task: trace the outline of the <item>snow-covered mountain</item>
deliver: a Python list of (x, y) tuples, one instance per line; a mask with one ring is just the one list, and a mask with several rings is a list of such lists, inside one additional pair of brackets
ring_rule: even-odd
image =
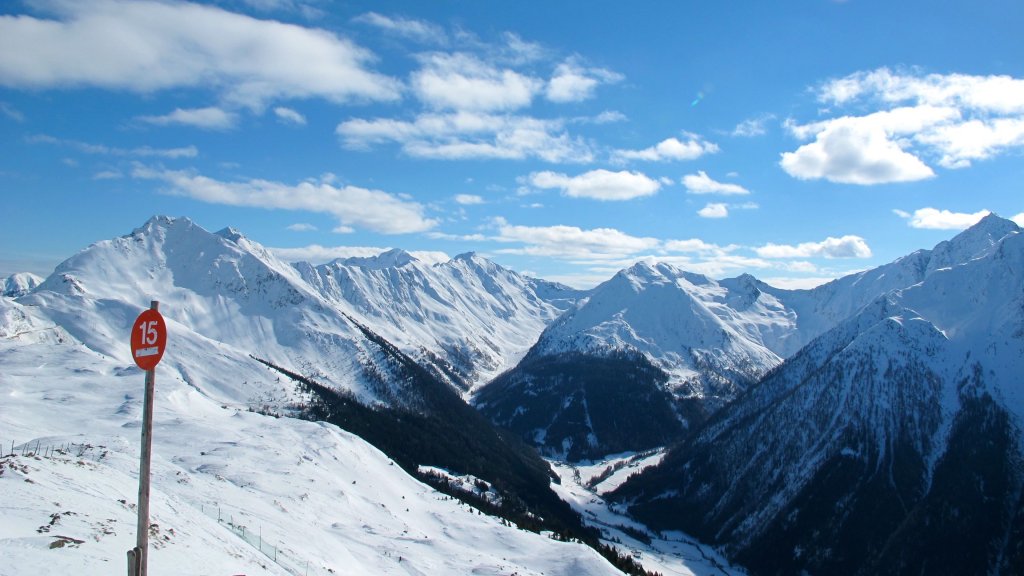
[[(934, 274), (987, 254), (1004, 238), (1020, 231), (1014, 222), (990, 215), (973, 227), (929, 250), (922, 250), (877, 268), (848, 276), (811, 290), (782, 290), (770, 286), (749, 275), (718, 281), (664, 264), (639, 263), (618, 273), (550, 326), (520, 365), (495, 380), (477, 393), (475, 403), (491, 419), (552, 454), (590, 458), (621, 450), (640, 450), (662, 445), (702, 422), (779, 363), (883, 294), (918, 284)], [(680, 423), (667, 417), (674, 412)]]
[(720, 282), (667, 265), (641, 262), (617, 274), (547, 328), (521, 364), (484, 387), (474, 398), (478, 408), (498, 424), (510, 428), (548, 452), (572, 458), (590, 458), (624, 450), (642, 450), (670, 442), (687, 426), (696, 425), (781, 361), (766, 343), (792, 332), (797, 318), (774, 295), (758, 290), (756, 280), (748, 276)]
[[(1024, 567), (1024, 449), (1024, 233), (991, 216), (953, 240), (890, 265), (889, 272), (917, 270), (924, 280), (879, 298), (810, 343), (670, 452), (659, 466), (628, 483), (616, 493), (638, 517), (657, 529), (683, 529), (725, 546), (731, 556), (758, 573), (1019, 573)], [(859, 280), (880, 279), (882, 274), (864, 273)]]
[(295, 265), (303, 279), (328, 301), (345, 302), (373, 328), (426, 366), (435, 366), (456, 385), (465, 390), (489, 380), (497, 374), (515, 365), (549, 323), (575, 302), (582, 292), (558, 284), (527, 278), (472, 253), (460, 255), (445, 263), (428, 266), (403, 250), (392, 250), (375, 257), (339, 260), (316, 267), (301, 262)]
[(32, 290), (42, 282), (43, 278), (31, 273), (22, 272), (24, 273), (17, 273), (5, 278), (0, 278), (0, 296), (15, 298), (26, 294)]
[[(169, 349), (156, 372), (149, 562), (152, 573), (192, 575), (225, 574), (295, 575), (366, 574), (621, 574), (590, 548), (513, 527), (499, 518), (484, 515), (416, 480), (381, 451), (333, 425), (251, 413), (251, 394), (276, 388), (277, 374), (226, 345), (189, 335), (183, 322), (170, 321)], [(87, 334), (89, 345), (55, 324), (41, 304), (58, 300), (53, 294), (24, 304), (0, 298), (0, 396), (4, 397), (0, 423), (0, 574), (124, 574), (125, 552), (135, 545), (140, 420), (144, 375), (123, 352), (95, 350), (100, 336)], [(97, 307), (114, 314), (129, 307), (105, 302), (81, 311), (84, 319), (94, 321)], [(76, 277), (84, 294), (94, 288), (70, 265), (61, 273)], [(127, 324), (110, 336), (127, 349)], [(84, 322), (72, 322), (72, 331), (81, 335)]]

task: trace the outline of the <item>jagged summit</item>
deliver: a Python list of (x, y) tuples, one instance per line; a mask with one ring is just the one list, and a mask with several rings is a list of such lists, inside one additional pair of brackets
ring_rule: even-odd
[(402, 249), (390, 249), (374, 256), (364, 257), (352, 257), (333, 260), (332, 265), (353, 266), (369, 269), (376, 269), (399, 268), (411, 263), (420, 262), (416, 257)]

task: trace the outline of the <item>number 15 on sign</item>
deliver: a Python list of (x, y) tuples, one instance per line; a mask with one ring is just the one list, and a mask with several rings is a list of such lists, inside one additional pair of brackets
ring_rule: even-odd
[(165, 350), (167, 335), (164, 320), (157, 310), (149, 309), (141, 313), (135, 321), (131, 334), (131, 349), (134, 362), (144, 370), (151, 370), (159, 363)]

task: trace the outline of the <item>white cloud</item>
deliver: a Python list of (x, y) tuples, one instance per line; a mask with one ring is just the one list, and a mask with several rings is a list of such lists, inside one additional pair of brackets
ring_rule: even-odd
[(668, 252), (697, 253), (708, 255), (721, 256), (735, 250), (739, 246), (731, 245), (724, 247), (695, 238), (684, 240), (674, 240), (666, 241), (663, 245), (663, 249)]
[(279, 106), (274, 108), (274, 113), (278, 118), (284, 122), (299, 125), (305, 125), (307, 122), (306, 118), (300, 113), (293, 109)]
[(626, 200), (657, 194), (662, 184), (641, 173), (628, 171), (612, 172), (601, 168), (572, 177), (559, 173), (548, 171), (532, 173), (529, 178), (530, 184), (538, 188), (549, 189), (553, 188), (560, 189), (569, 197), (588, 198), (607, 201)]
[(611, 83), (621, 81), (624, 76), (601, 68), (587, 68), (581, 65), (574, 59), (570, 59), (556, 66), (554, 74), (547, 85), (546, 92), (547, 99), (553, 102), (561, 103), (582, 101), (593, 97), (594, 91), (602, 83)]
[(350, 186), (338, 187), (320, 178), (292, 185), (258, 179), (238, 182), (224, 182), (189, 172), (154, 169), (138, 165), (132, 174), (136, 178), (162, 181), (169, 186), (169, 193), (183, 195), (208, 203), (273, 209), (296, 210), (331, 214), (339, 220), (338, 232), (348, 232), (357, 227), (385, 234), (400, 234), (426, 231), (436, 226), (438, 221), (424, 217), (424, 206), (382, 191)]
[(715, 153), (720, 150), (716, 144), (703, 140), (700, 136), (693, 134), (686, 134), (687, 140), (682, 141), (674, 137), (666, 139), (652, 147), (640, 150), (617, 150), (613, 152), (613, 160), (620, 161), (636, 160), (655, 161), (692, 160), (707, 154)]
[(94, 180), (114, 180), (123, 178), (125, 176), (120, 171), (114, 170), (106, 170), (95, 173), (92, 178)]
[(983, 210), (973, 213), (957, 213), (946, 210), (940, 210), (929, 207), (916, 210), (911, 214), (901, 210), (893, 210), (895, 214), (907, 220), (910, 227), (921, 229), (960, 230), (966, 229), (975, 224), (991, 212), (987, 210)]
[(830, 237), (820, 242), (806, 242), (795, 246), (770, 243), (754, 249), (757, 254), (764, 258), (869, 258), (872, 254), (869, 247), (862, 237), (851, 235), (847, 235), (840, 238)]
[(150, 124), (165, 126), (170, 125), (183, 125), (206, 129), (215, 129), (219, 130), (233, 128), (237, 120), (237, 115), (216, 107), (207, 107), (198, 109), (183, 109), (179, 108), (168, 114), (160, 116), (142, 116), (137, 119)]
[(734, 129), (731, 134), (738, 137), (755, 137), (763, 135), (767, 132), (766, 124), (775, 119), (775, 116), (769, 114), (745, 120), (737, 125)]
[(1010, 218), (1013, 221), (1019, 226), (1024, 227), (1024, 212), (1022, 212)]
[(134, 148), (121, 148), (98, 144), (58, 138), (43, 133), (26, 137), (27, 142), (36, 144), (41, 143), (68, 147), (86, 154), (118, 156), (119, 157), (156, 157), (168, 159), (191, 158), (198, 156), (198, 149), (192, 145), (184, 147), (172, 148), (155, 148), (148, 146), (142, 146)]
[(555, 226), (521, 226), (511, 225), (502, 219), (497, 219), (498, 235), (494, 240), (505, 243), (520, 243), (526, 245), (522, 248), (499, 250), (505, 253), (550, 257), (569, 260), (576, 259), (606, 259), (621, 258), (655, 248), (660, 242), (654, 238), (632, 236), (612, 228), (599, 228), (587, 230), (572, 226), (559, 225)]
[(819, 99), (828, 105), (888, 108), (862, 116), (845, 116), (804, 125), (789, 122), (788, 127), (799, 139), (814, 137), (815, 141), (783, 155), (781, 164), (788, 173), (802, 179), (823, 178), (838, 182), (861, 184), (876, 184), (917, 180), (935, 176), (925, 159), (949, 169), (966, 168), (974, 161), (987, 159), (1008, 151), (1024, 147), (1024, 80), (1005, 76), (988, 76), (921, 74), (915, 71), (898, 73), (883, 68), (868, 72), (860, 72), (824, 83), (818, 90)]
[(286, 228), (291, 231), (302, 232), (316, 231), (319, 229), (314, 225), (306, 223), (296, 223), (288, 226)]
[(422, 67), (411, 75), (411, 86), (418, 99), (431, 108), (439, 110), (474, 111), (483, 112), (512, 110), (528, 106), (534, 97), (543, 87), (543, 82), (536, 78), (524, 75), (510, 69), (499, 69), (470, 54), (458, 53), (435, 53), (420, 57)]
[(457, 194), (454, 198), (455, 202), (462, 205), (479, 205), (485, 203), (484, 199), (480, 195), (462, 194)]
[(397, 35), (423, 43), (444, 44), (447, 40), (447, 36), (442, 28), (429, 22), (406, 18), (386, 16), (375, 12), (370, 12), (354, 18), (355, 22), (367, 24)]
[(422, 114), (412, 122), (389, 119), (355, 119), (343, 122), (335, 130), (347, 148), (359, 150), (390, 141), (399, 143), (407, 154), (415, 157), (441, 159), (466, 159), (473, 158), (516, 159), (537, 158), (549, 162), (590, 162), (593, 158), (593, 153), (588, 143), (567, 133), (562, 122), (519, 116), (487, 114), (464, 111), (444, 114)]
[(698, 174), (690, 174), (683, 177), (682, 182), (690, 194), (696, 194), (746, 195), (750, 193), (748, 189), (736, 184), (718, 182), (712, 179), (703, 171), (698, 171)]
[(603, 111), (591, 120), (595, 124), (599, 125), (626, 121), (628, 119), (626, 115), (618, 111)]
[(173, 88), (210, 88), (225, 102), (258, 110), (274, 99), (321, 98), (336, 102), (399, 99), (401, 83), (367, 68), (375, 60), (372, 53), (328, 31), (255, 18), (214, 7), (181, 2), (98, 0), (91, 2), (47, 2), (42, 4), (55, 18), (43, 19), (28, 15), (0, 16), (0, 85), (16, 88), (50, 88), (89, 87), (147, 93)]
[(713, 219), (724, 218), (728, 217), (728, 206), (723, 203), (709, 203), (697, 212), (700, 217)]
[(19, 123), (23, 123), (25, 120), (25, 116), (21, 112), (11, 105), (5, 102), (0, 102), (0, 113), (12, 120)]

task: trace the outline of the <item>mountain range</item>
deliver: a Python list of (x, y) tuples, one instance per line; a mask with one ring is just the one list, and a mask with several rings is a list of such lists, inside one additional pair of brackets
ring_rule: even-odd
[(1014, 224), (992, 216), (931, 251), (920, 251), (887, 266), (825, 287), (830, 295), (868, 281), (871, 285), (905, 282), (905, 287), (883, 294), (803, 347), (668, 453), (662, 463), (622, 486), (614, 496), (653, 529), (682, 529), (726, 548), (729, 555), (759, 573), (930, 574), (1019, 573), (1024, 567), (1024, 477), (1021, 427), (1024, 405), (1024, 236)]
[[(241, 410), (331, 422), (366, 439), (414, 477), (422, 466), (440, 467), (491, 485), (501, 497), (479, 499), (478, 505), (529, 527), (597, 541), (549, 488), (552, 472), (522, 441), (555, 458), (572, 461), (672, 445), (664, 460), (623, 484), (611, 497), (656, 531), (683, 530), (717, 546), (756, 573), (963, 573), (1020, 571), (1024, 557), (1021, 374), (1024, 370), (1024, 241), (1016, 224), (992, 215), (946, 242), (810, 290), (779, 290), (748, 275), (718, 281), (662, 263), (639, 262), (588, 292), (522, 276), (470, 252), (431, 266), (400, 250), (322, 264), (288, 263), (231, 228), (211, 234), (186, 218), (155, 217), (124, 237), (98, 242), (65, 261), (45, 280), (22, 275), (5, 280), (0, 307), (0, 354), (13, 370), (5, 391), (33, 417), (4, 421), (13, 436), (37, 437), (33, 427), (48, 426), (43, 404), (97, 403), (96, 398), (49, 383), (41, 396), (31, 392), (35, 364), (48, 379), (81, 382), (96, 391), (95, 378), (138, 376), (125, 345), (132, 319), (152, 300), (159, 300), (171, 334), (163, 363), (171, 420), (190, 410)], [(105, 417), (125, 427), (138, 398), (121, 392), (123, 405)], [(56, 350), (62, 366), (45, 370), (47, 350)]]

